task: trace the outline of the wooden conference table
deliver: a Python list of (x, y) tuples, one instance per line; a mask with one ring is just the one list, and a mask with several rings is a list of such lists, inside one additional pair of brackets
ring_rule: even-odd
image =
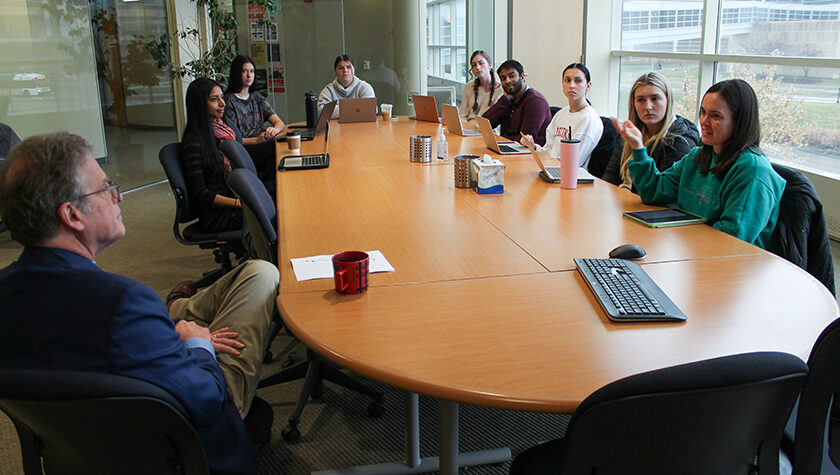
[[(603, 385), (631, 374), (714, 357), (753, 351), (784, 351), (806, 359), (818, 334), (839, 312), (834, 298), (816, 279), (786, 261), (704, 224), (653, 230), (622, 218), (622, 211), (648, 209), (637, 196), (601, 181), (569, 190), (539, 180), (536, 162), (528, 155), (499, 157), (485, 148), (482, 138), (447, 135), (451, 155), (489, 153), (506, 163), (503, 195), (484, 195), (454, 187), (453, 160), (423, 164), (409, 162), (409, 135), (435, 135), (440, 125), (401, 118), (392, 122), (330, 124), (329, 169), (281, 172), (277, 174), (280, 286), (278, 306), (290, 330), (311, 349), (347, 369), (412, 393), (431, 396), (441, 401), (441, 473), (456, 473), (458, 465), (504, 460), (510, 453), (457, 454), (457, 403), (465, 403), (522, 411), (572, 412), (584, 398)], [(625, 243), (639, 244), (648, 252), (641, 265), (688, 317), (685, 323), (616, 323), (609, 321), (575, 268), (574, 257), (605, 257), (610, 249)], [(298, 282), (288, 259), (343, 251), (380, 249), (397, 271), (371, 275), (369, 292), (356, 296), (336, 294), (331, 278)], [(406, 465), (386, 465), (381, 471), (412, 473), (437, 469), (436, 460), (422, 461), (415, 441), (408, 443)], [(324, 135), (303, 144), (303, 154), (322, 151)], [(416, 396), (408, 401), (410, 418), (416, 416)], [(278, 156), (289, 153), (278, 143)], [(378, 469), (370, 465), (364, 473), (376, 473)]]

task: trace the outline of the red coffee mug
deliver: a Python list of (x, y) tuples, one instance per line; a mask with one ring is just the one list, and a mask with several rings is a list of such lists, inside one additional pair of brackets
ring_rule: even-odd
[(365, 292), (368, 288), (369, 272), (369, 265), (370, 259), (367, 253), (359, 251), (347, 251), (336, 254), (332, 258), (334, 276), (335, 288), (339, 293), (350, 294), (357, 294)]

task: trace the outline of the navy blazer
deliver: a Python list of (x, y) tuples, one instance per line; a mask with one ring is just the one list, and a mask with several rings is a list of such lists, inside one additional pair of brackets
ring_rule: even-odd
[(0, 271), (0, 326), (4, 334), (4, 344), (0, 346), (0, 366), (8, 368), (88, 371), (115, 374), (140, 379), (162, 387), (178, 399), (188, 411), (188, 415), (203, 443), (211, 470), (215, 473), (252, 473), (256, 472), (255, 451), (236, 408), (226, 389), (226, 384), (214, 354), (200, 347), (190, 348), (178, 335), (162, 301), (151, 289), (130, 279), (103, 271), (86, 258), (65, 250), (41, 247), (26, 247), (16, 262)]

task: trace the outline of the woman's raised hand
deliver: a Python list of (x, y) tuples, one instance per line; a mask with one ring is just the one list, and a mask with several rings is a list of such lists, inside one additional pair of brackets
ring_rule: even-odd
[(641, 131), (629, 120), (620, 120), (614, 117), (610, 118), (617, 131), (629, 146), (633, 149), (639, 149), (644, 148)]

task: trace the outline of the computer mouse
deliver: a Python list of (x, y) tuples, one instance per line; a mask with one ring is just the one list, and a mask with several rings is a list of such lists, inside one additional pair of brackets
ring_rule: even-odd
[(613, 258), (631, 260), (637, 260), (642, 258), (646, 255), (646, 251), (640, 246), (632, 244), (626, 244), (617, 247), (609, 252), (609, 257)]

